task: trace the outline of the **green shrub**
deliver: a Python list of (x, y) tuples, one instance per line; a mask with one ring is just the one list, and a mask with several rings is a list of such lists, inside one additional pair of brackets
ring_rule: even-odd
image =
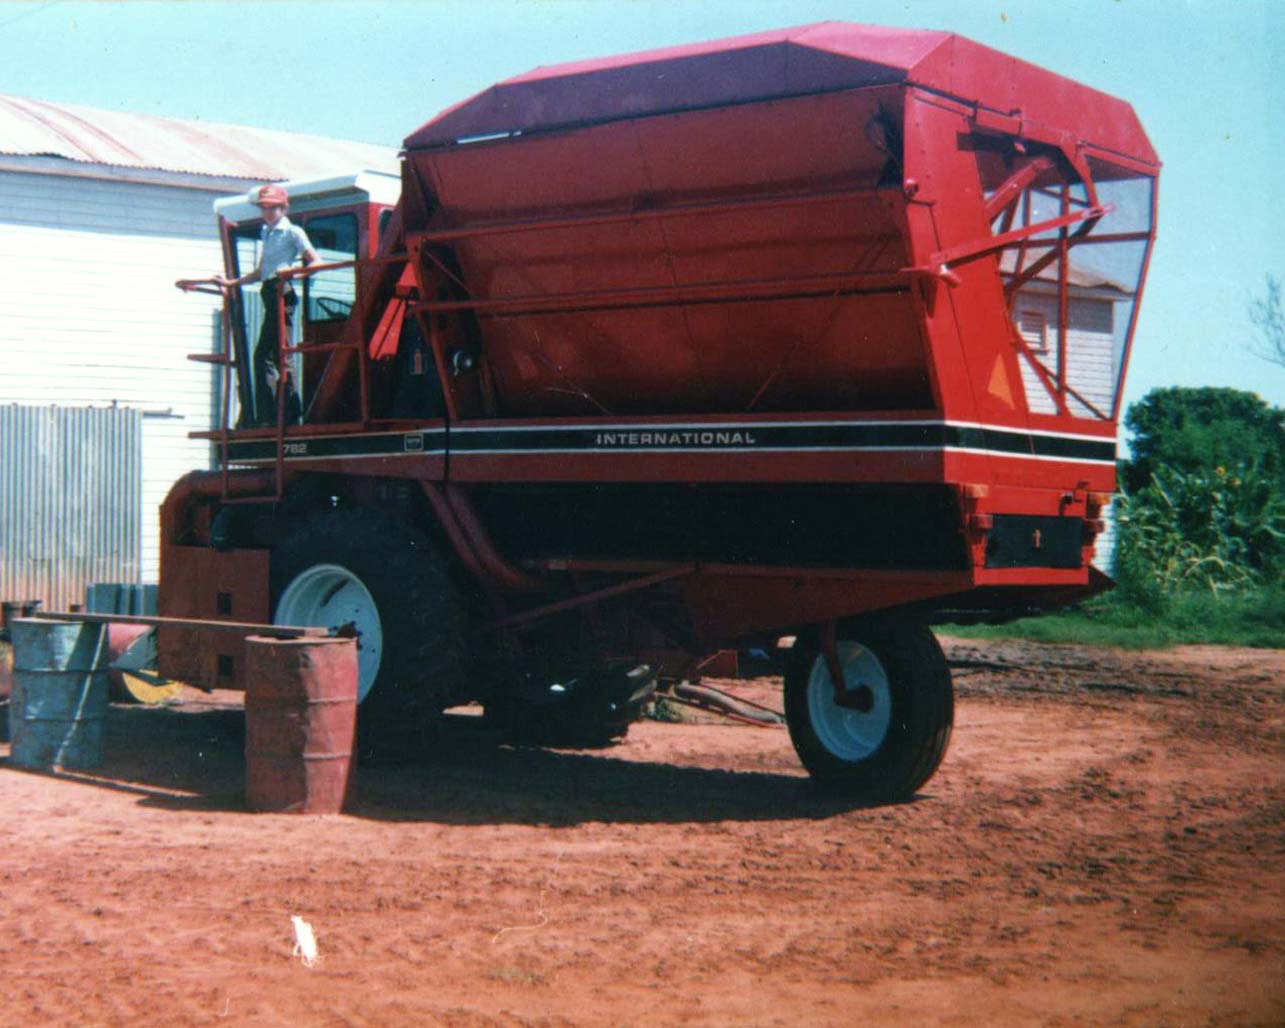
[(1227, 469), (1220, 465), (1210, 470), (1181, 471), (1169, 467), (1153, 472), (1148, 483), (1136, 491), (1122, 493), (1117, 499), (1116, 575), (1124, 598), (1153, 613), (1162, 611), (1177, 597), (1191, 590), (1218, 596), (1254, 588), (1277, 579), (1285, 561), (1285, 501), (1275, 476), (1255, 467)]

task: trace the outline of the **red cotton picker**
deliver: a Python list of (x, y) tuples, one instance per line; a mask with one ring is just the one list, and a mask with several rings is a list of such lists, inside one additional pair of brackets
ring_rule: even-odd
[[(951, 34), (830, 23), (705, 44), (541, 69), (501, 83), (441, 114), (406, 137), (400, 181), (371, 173), (288, 187), (292, 216), (316, 247), (319, 262), (284, 273), (302, 293), (300, 332), (280, 339), (280, 362), (301, 386), (302, 422), (236, 430), (238, 412), (252, 408), (246, 337), (260, 318), (253, 288), (227, 290), (223, 424), (214, 432), (222, 470), (182, 478), (162, 508), (162, 614), (326, 626), (358, 633), (363, 746), (432, 738), (421, 729), (447, 707), (477, 700), (496, 726), (575, 746), (619, 738), (662, 680), (690, 677), (712, 652), (795, 640), (786, 660), (786, 717), (798, 754), (815, 780), (863, 801), (899, 800), (919, 790), (940, 764), (953, 723), (951, 678), (929, 623), (1008, 618), (1073, 602), (1109, 584), (1090, 564), (1112, 490), (1121, 386), (1154, 233), (1158, 159), (1128, 104)], [(160, 642), (162, 671), (211, 686), (238, 685), (240, 653), (165, 627)], [(228, 280), (251, 268), (262, 212), (245, 196), (217, 204)]]

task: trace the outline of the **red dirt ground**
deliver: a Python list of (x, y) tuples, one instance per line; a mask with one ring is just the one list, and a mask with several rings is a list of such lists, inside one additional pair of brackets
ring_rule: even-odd
[[(361, 770), (356, 805), (344, 816), (250, 815), (243, 806), (242, 719), (229, 694), (190, 694), (172, 709), (113, 707), (101, 773), (40, 775), (12, 768), (0, 743), (0, 1025), (254, 1026), (967, 1025), (1279, 1025), (1285, 1022), (1285, 653), (1211, 648), (1149, 653), (951, 641), (959, 697), (956, 732), (942, 769), (913, 803), (865, 810), (815, 793), (803, 777), (784, 731), (728, 724), (642, 722), (621, 747), (595, 752), (516, 750), (449, 740), (424, 763)], [(293, 956), (292, 913), (314, 926), (322, 959), (310, 969)], [(748, 696), (779, 699), (779, 679), (724, 684)]]

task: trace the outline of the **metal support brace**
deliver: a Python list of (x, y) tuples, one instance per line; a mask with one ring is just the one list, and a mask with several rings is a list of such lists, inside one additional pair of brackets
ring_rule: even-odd
[(873, 709), (874, 695), (870, 687), (863, 683), (857, 683), (849, 689), (837, 653), (836, 622), (832, 620), (823, 624), (821, 639), (821, 651), (829, 673), (836, 706), (861, 713), (868, 713)]

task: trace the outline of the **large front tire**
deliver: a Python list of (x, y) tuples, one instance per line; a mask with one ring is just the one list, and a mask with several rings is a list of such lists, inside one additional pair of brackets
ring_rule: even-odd
[(818, 632), (806, 633), (798, 638), (787, 663), (785, 679), (785, 707), (790, 736), (802, 762), (817, 783), (867, 803), (897, 802), (909, 798), (934, 774), (945, 753), (953, 723), (953, 692), (949, 669), (938, 643), (927, 627), (913, 622), (870, 622), (841, 627), (836, 647), (845, 687), (844, 701), (838, 702)]
[(353, 509), (322, 514), (301, 524), (272, 555), (273, 623), (337, 628), (349, 626), (358, 633), (358, 733), (364, 753), (413, 732), (445, 708), (467, 683), (466, 614), (462, 600), (441, 558), (423, 535), (399, 520), (376, 511)]

